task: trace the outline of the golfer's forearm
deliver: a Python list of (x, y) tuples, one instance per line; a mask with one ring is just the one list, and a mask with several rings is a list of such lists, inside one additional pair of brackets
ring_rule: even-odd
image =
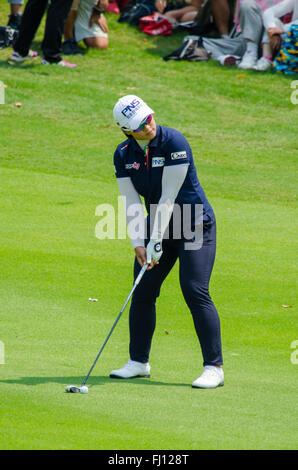
[(138, 246), (144, 246), (145, 232), (145, 222), (144, 211), (143, 207), (142, 202), (129, 177), (125, 178), (117, 178), (117, 182), (121, 193), (124, 199), (124, 203), (126, 220), (127, 228), (133, 247), (135, 248)]
[(162, 193), (156, 210), (151, 238), (155, 240), (162, 240), (172, 215), (175, 201), (187, 174), (189, 164), (189, 163), (172, 166), (168, 166), (164, 167), (162, 182)]

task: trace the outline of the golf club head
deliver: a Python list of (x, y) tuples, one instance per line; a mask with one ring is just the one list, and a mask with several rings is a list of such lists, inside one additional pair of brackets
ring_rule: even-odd
[(88, 392), (88, 387), (86, 385), (79, 387), (72, 385), (68, 385), (70, 386), (66, 386), (65, 391), (68, 393), (78, 393), (87, 394)]

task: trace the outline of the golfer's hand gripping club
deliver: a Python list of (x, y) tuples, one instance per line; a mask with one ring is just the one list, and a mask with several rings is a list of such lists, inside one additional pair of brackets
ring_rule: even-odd
[(150, 239), (150, 240), (146, 248), (146, 259), (148, 264), (149, 264), (153, 261), (154, 263), (158, 262), (161, 257), (163, 252), (162, 249), (162, 242), (163, 241), (159, 240)]

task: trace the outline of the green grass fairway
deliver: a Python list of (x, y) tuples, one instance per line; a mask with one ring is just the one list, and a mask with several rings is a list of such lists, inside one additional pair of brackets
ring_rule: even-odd
[[(70, 57), (80, 66), (75, 70), (40, 65), (40, 59), (16, 67), (6, 62), (12, 50), (0, 50), (0, 79), (5, 85), (5, 104), (0, 106), (0, 343), (5, 348), (0, 367), (0, 449), (194, 450), (207, 449), (297, 449), (297, 410), (298, 342), (296, 296), (297, 208), (296, 204), (297, 126), (298, 106), (291, 103), (291, 82), (294, 78), (221, 67), (216, 63), (163, 62), (162, 57), (179, 46), (183, 37), (181, 33), (165, 38), (146, 38), (139, 30), (118, 23), (116, 15), (108, 15), (110, 46), (105, 52), (87, 51), (80, 57)], [(158, 303), (157, 325), (150, 359), (152, 370), (151, 378), (117, 381), (109, 378), (110, 370), (123, 365), (128, 360), (128, 307), (124, 313), (90, 378), (88, 395), (74, 395), (63, 393), (67, 384), (81, 384), (108, 333), (132, 286), (133, 251), (129, 240), (100, 240), (95, 237), (95, 228), (99, 218), (95, 213), (98, 204), (109, 203), (117, 207), (118, 190), (112, 160), (114, 149), (123, 137), (113, 122), (112, 109), (119, 96), (130, 93), (140, 94), (153, 108), (158, 123), (182, 130), (192, 146), (200, 180), (216, 213), (218, 228), (218, 250), (210, 290), (221, 317), (225, 379), (225, 386), (215, 390), (193, 390), (190, 385), (202, 371), (202, 359), (190, 315), (181, 294), (176, 265), (165, 282)], [(6, 24), (9, 7), (6, 1), (0, 5), (0, 24)], [(40, 50), (42, 27), (32, 46)]]

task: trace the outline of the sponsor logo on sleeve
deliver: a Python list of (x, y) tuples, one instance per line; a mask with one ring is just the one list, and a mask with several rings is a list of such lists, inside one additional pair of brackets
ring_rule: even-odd
[(152, 168), (159, 167), (160, 167), (164, 166), (165, 162), (165, 157), (153, 157), (152, 160)]
[(130, 170), (128, 169), (133, 169), (138, 170), (140, 167), (140, 163), (135, 162), (130, 164), (125, 164), (125, 169)]
[(171, 159), (173, 160), (182, 159), (186, 159), (187, 157), (187, 152), (185, 151), (181, 151), (177, 152), (171, 153)]

